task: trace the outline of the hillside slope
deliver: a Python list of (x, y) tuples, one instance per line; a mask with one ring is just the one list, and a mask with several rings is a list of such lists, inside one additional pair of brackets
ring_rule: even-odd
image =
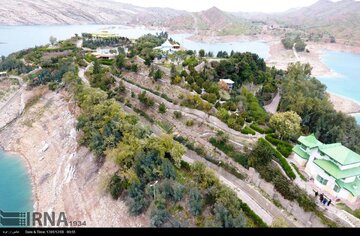
[(0, 25), (25, 25), (54, 24), (136, 24), (153, 25), (158, 24), (173, 17), (183, 14), (183, 12), (175, 10), (163, 8), (145, 8), (134, 6), (130, 4), (125, 4), (108, 0), (101, 1), (97, 0), (59, 0), (55, 1), (49, 0), (14, 0), (10, 1), (0, 0)]

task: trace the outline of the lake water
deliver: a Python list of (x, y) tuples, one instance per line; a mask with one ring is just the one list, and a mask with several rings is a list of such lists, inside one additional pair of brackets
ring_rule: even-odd
[[(102, 30), (106, 30), (129, 38), (137, 38), (145, 34), (159, 32), (162, 30), (151, 30), (139, 27), (137, 28), (115, 25), (66, 25), (62, 26), (0, 26), (0, 55), (4, 55), (6, 56), (11, 53), (24, 49), (49, 43), (49, 37), (54, 36), (59, 40), (63, 40), (75, 35), (75, 33), (79, 34), (86, 32), (97, 32)], [(177, 34), (169, 36), (181, 43), (186, 49), (197, 50), (203, 49), (207, 51), (212, 51), (216, 55), (218, 51), (226, 51), (229, 53), (233, 50), (243, 52), (248, 51), (256, 53), (261, 57), (265, 58), (269, 56), (269, 46), (265, 43), (259, 41), (245, 42), (215, 43), (194, 42), (186, 39), (191, 34)]]
[(19, 157), (12, 156), (7, 154), (0, 150), (0, 209), (3, 211), (18, 211), (25, 212), (32, 211), (33, 209), (32, 195), (30, 179), (28, 175), (28, 172), (22, 161)]
[(226, 51), (230, 54), (232, 50), (240, 52), (245, 52), (249, 51), (257, 54), (261, 57), (265, 59), (269, 56), (269, 46), (265, 43), (261, 41), (237, 42), (215, 43), (210, 43), (194, 41), (186, 39), (192, 35), (190, 34), (178, 34), (176, 35), (171, 35), (171, 37), (182, 45), (186, 48), (192, 50), (198, 50), (203, 49), (207, 52), (212, 51), (215, 57), (219, 51)]
[(153, 33), (157, 31), (155, 31), (142, 28), (129, 28), (124, 26), (102, 25), (65, 25), (61, 26), (0, 26), (0, 55), (4, 55), (6, 56), (11, 53), (24, 49), (42, 45), (49, 43), (49, 37), (52, 36), (56, 37), (58, 40), (62, 40), (67, 39), (75, 35), (75, 33), (79, 34), (86, 32), (98, 32), (102, 30), (106, 30), (117, 33), (121, 34), (123, 36), (131, 38), (135, 38), (139, 37), (144, 34), (149, 33)]
[[(347, 97), (360, 103), (360, 55), (356, 54), (339, 52), (328, 51), (321, 58), (323, 62), (337, 74), (336, 76), (328, 77), (317, 77), (321, 82), (327, 85), (328, 91), (342, 96)], [(360, 115), (357, 115), (356, 118), (360, 125)]]

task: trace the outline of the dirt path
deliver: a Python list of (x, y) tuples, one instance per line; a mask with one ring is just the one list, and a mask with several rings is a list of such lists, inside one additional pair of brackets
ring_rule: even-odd
[(296, 43), (294, 43), (293, 48), (292, 47), (294, 55), (297, 61), (300, 61), (300, 59), (297, 52), (296, 47)]

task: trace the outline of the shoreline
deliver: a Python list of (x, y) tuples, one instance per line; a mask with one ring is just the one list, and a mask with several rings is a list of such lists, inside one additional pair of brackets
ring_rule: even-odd
[(0, 149), (12, 156), (14, 156), (14, 158), (19, 158), (24, 165), (27, 170), (28, 177), (30, 178), (31, 187), (33, 204), (33, 211), (36, 212), (38, 211), (39, 207), (39, 203), (38, 188), (36, 184), (35, 177), (35, 176), (33, 173), (33, 169), (29, 159), (20, 151), (15, 151), (7, 149), (0, 145)]
[(348, 115), (359, 115), (360, 113), (360, 102), (357, 101), (352, 99), (345, 96), (340, 95), (335, 93), (330, 92), (326, 92), (329, 94), (329, 98), (330, 102), (334, 105), (334, 109), (337, 111), (340, 111)]

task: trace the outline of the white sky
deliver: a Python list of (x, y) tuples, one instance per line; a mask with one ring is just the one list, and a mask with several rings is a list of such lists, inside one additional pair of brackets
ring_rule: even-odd
[[(285, 11), (291, 8), (295, 8), (299, 7), (308, 6), (318, 1), (319, 0), (114, 0), (116, 1), (126, 3), (130, 3), (134, 5), (145, 7), (167, 7), (175, 9), (185, 10), (195, 12), (205, 10), (214, 6), (215, 6), (222, 10), (226, 11), (235, 12), (239, 11), (246, 12), (280, 12)], [(338, 0), (331, 0), (334, 1), (340, 1)]]

